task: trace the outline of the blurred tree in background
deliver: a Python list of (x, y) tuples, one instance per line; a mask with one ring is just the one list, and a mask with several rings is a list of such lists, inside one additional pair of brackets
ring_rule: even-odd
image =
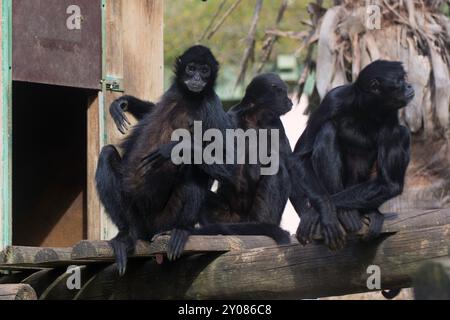
[[(178, 0), (165, 4), (165, 66), (171, 66), (177, 55), (192, 44), (199, 43), (210, 47), (222, 65), (232, 65), (239, 66), (243, 53), (246, 48), (246, 39), (254, 11), (256, 0), (242, 0), (218, 30), (211, 38), (199, 41), (222, 3), (222, 0), (209, 0), (205, 2), (198, 0)], [(256, 33), (256, 60), (258, 62), (265, 35), (265, 30), (274, 26), (282, 0), (264, 1)], [(280, 25), (280, 29), (289, 29), (300, 26), (300, 21), (308, 17), (306, 7), (309, 1), (305, 0), (288, 0), (288, 8)], [(294, 41), (287, 39), (280, 39), (273, 54), (272, 59), (278, 53), (293, 53), (298, 45)], [(226, 0), (220, 15), (224, 14), (237, 0)]]

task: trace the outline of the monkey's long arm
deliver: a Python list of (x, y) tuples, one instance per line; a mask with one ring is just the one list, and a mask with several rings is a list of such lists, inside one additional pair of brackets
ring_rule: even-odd
[(144, 101), (130, 95), (126, 95), (121, 97), (113, 102), (110, 107), (110, 113), (116, 125), (118, 130), (124, 135), (128, 129), (130, 123), (128, 119), (125, 114), (125, 112), (128, 112), (134, 116), (137, 120), (141, 120), (144, 116), (152, 111), (155, 106), (155, 104), (151, 102)]
[[(204, 162), (204, 158), (200, 164), (195, 164), (194, 153), (197, 152), (203, 155), (203, 146), (199, 146), (192, 140), (190, 146), (183, 144), (183, 152), (188, 152), (190, 155), (190, 160), (188, 164), (192, 164), (199, 167), (202, 171), (212, 178), (222, 182), (234, 184), (235, 182), (233, 179), (235, 167), (234, 165), (222, 163), (212, 163), (208, 164)], [(171, 161), (172, 152), (175, 147), (182, 142), (173, 141), (161, 146), (142, 159), (142, 166), (147, 170), (151, 170), (151, 168), (157, 168), (167, 161)], [(186, 165), (184, 162), (179, 165)]]
[(378, 150), (378, 161), (377, 159), (378, 171), (377, 178), (367, 182), (352, 186), (331, 196), (331, 200), (337, 208), (358, 209), (376, 209), (388, 200), (401, 194), (403, 190), (405, 174), (410, 158), (410, 136), (407, 128), (401, 126), (397, 126), (390, 130), (384, 130), (380, 135), (379, 141), (381, 141)]

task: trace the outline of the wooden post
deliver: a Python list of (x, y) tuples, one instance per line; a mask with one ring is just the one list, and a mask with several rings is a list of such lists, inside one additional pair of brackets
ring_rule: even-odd
[(414, 286), (415, 298), (418, 300), (450, 300), (450, 259), (445, 259), (425, 263), (419, 270), (414, 281)]
[(31, 286), (27, 284), (3, 284), (5, 285), (0, 285), (0, 300), (37, 300), (37, 297), (35, 292)]
[[(154, 101), (158, 99), (163, 92), (163, 0), (102, 0), (103, 12), (103, 79), (112, 78), (121, 79), (125, 92), (115, 92), (107, 90), (105, 84), (99, 96), (98, 123), (99, 137), (97, 154), (97, 141), (93, 142), (89, 149), (90, 154), (88, 179), (93, 179), (98, 153), (105, 144), (118, 144), (123, 137), (116, 128), (109, 114), (109, 107), (112, 102), (123, 94), (131, 94), (143, 99)], [(116, 234), (116, 229), (106, 215), (103, 208), (98, 211), (99, 205), (95, 187), (92, 181), (88, 181), (88, 205), (93, 206), (88, 211), (88, 240), (111, 239)], [(88, 127), (95, 132), (97, 128), (93, 125)]]
[(448, 236), (450, 224), (420, 229), (406, 229), (369, 243), (365, 243), (357, 240), (350, 240), (342, 251), (332, 252), (322, 244), (311, 244), (304, 247), (298, 244), (243, 250), (192, 255), (174, 262), (165, 261), (160, 265), (148, 259), (130, 261), (126, 275), (119, 278), (116, 265), (111, 265), (95, 276), (80, 292), (78, 299), (252, 299), (291, 299), (314, 298), (366, 292), (370, 291), (367, 284), (373, 274), (372, 266), (380, 267), (380, 289), (406, 288), (412, 286), (412, 279), (423, 262), (450, 255)]
[(88, 140), (87, 143), (87, 239), (94, 240), (101, 240), (101, 226), (100, 213), (101, 207), (95, 184), (95, 175), (100, 147), (100, 125), (99, 121), (100, 105), (100, 98), (101, 92), (97, 97), (90, 97), (88, 102), (87, 119)]
[(11, 75), (11, 58), (12, 54), (11, 47), (11, 31), (12, 13), (11, 0), (4, 0), (0, 6), (1, 14), (0, 34), (2, 47), (0, 53), (1, 70), (0, 81), (1, 86), (0, 93), (0, 249), (11, 243), (12, 236), (11, 231), (12, 226), (11, 215), (12, 188), (11, 179), (11, 150), (12, 146), (11, 133), (11, 90), (12, 86)]

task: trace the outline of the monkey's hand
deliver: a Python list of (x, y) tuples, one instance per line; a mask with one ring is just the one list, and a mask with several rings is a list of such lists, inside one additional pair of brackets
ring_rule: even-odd
[(364, 215), (364, 218), (368, 220), (369, 229), (367, 233), (363, 238), (364, 241), (368, 241), (372, 240), (376, 238), (381, 234), (384, 221), (384, 215), (378, 210), (373, 210)]
[(361, 229), (363, 225), (362, 220), (362, 216), (359, 212), (358, 210), (338, 210), (338, 217), (339, 221), (344, 228), (346, 232), (352, 234), (356, 233)]
[(313, 241), (319, 222), (319, 214), (311, 207), (305, 211), (301, 215), (301, 220), (296, 233), (296, 237), (300, 244), (304, 245), (308, 244)]
[(346, 233), (345, 231), (339, 222), (335, 209), (331, 211), (326, 210), (326, 214), (321, 213), (320, 220), (320, 225), (325, 244), (329, 247), (329, 249), (333, 251), (342, 249), (344, 247), (346, 240)]
[(179, 142), (174, 141), (167, 144), (162, 145), (148, 155), (142, 158), (140, 168), (146, 172), (152, 168), (156, 169), (160, 167), (167, 161), (171, 159), (172, 150)]
[(125, 114), (126, 109), (127, 110), (128, 106), (128, 102), (126, 99), (120, 98), (118, 99), (117, 99), (111, 104), (110, 109), (110, 113), (115, 123), (118, 130), (123, 134), (125, 134), (131, 124)]

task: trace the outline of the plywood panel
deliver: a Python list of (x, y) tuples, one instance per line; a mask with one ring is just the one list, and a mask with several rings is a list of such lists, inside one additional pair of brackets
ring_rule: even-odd
[(35, 0), (31, 1), (13, 0), (13, 80), (69, 86), (84, 88), (100, 89), (101, 71), (101, 0)]

